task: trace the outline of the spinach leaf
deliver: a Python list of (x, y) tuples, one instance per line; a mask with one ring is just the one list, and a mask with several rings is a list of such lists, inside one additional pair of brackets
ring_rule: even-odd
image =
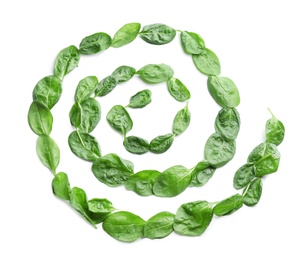
[(120, 66), (113, 72), (111, 76), (116, 79), (117, 83), (120, 83), (125, 82), (129, 80), (133, 77), (136, 72), (136, 71), (133, 67), (125, 66)]
[(272, 113), (270, 110), (269, 110), (272, 116), (272, 118), (267, 121), (266, 124), (265, 130), (266, 132), (266, 142), (271, 143), (272, 143), (278, 146), (280, 144), (281, 144), (284, 138), (285, 132), (285, 128), (282, 122), (277, 119)]
[(80, 51), (80, 53), (85, 54), (94, 54), (107, 49), (111, 46), (112, 41), (111, 37), (107, 34), (105, 33), (99, 32), (86, 37), (82, 40), (79, 47)]
[(115, 48), (118, 48), (128, 44), (132, 42), (137, 36), (140, 30), (141, 25), (139, 24), (141, 23), (129, 23), (127, 24), (126, 24), (117, 31), (114, 36), (112, 42), (111, 46)]
[(206, 201), (196, 201), (194, 202), (186, 203), (180, 206), (176, 213), (173, 227), (175, 232), (181, 235), (192, 236), (198, 236), (202, 234), (206, 230), (210, 223), (212, 219), (213, 215), (213, 210), (210, 204)]
[(182, 46), (184, 50), (187, 54), (199, 54), (203, 52), (205, 48), (205, 44), (204, 41), (201, 36), (195, 33), (191, 32), (190, 32), (185, 31), (181, 32), (181, 40)]
[(134, 191), (136, 193), (141, 196), (148, 196), (153, 195), (153, 186), (156, 179), (160, 174), (160, 172), (155, 170), (143, 170), (129, 177), (129, 178), (125, 183), (126, 189)]
[(42, 134), (48, 135), (52, 132), (53, 117), (48, 107), (38, 101), (33, 101), (31, 105), (30, 106), (28, 113), (28, 122), (30, 127), (35, 134), (40, 135), (44, 135)]
[(219, 75), (221, 72), (220, 62), (218, 58), (215, 53), (210, 50), (206, 48), (199, 54), (194, 54), (192, 55), (193, 61), (197, 69), (202, 73), (208, 76), (213, 75)]
[(80, 81), (78, 84), (75, 94), (75, 102), (79, 102), (80, 103), (85, 100), (89, 98), (96, 88), (98, 84), (98, 80), (97, 77), (93, 76), (88, 76)]
[(112, 212), (116, 209), (114, 207), (113, 209), (112, 203), (106, 199), (99, 199), (95, 198), (97, 199), (92, 199), (88, 201), (88, 210), (89, 210), (88, 214), (89, 216), (95, 224), (98, 224), (104, 221), (110, 214)]
[(229, 215), (233, 213), (239, 209), (243, 206), (243, 201), (242, 203), (243, 198), (239, 193), (219, 202), (214, 208), (213, 211), (216, 216), (220, 216)]
[(214, 76), (209, 76), (208, 81), (208, 89), (210, 94), (217, 104), (218, 104), (222, 107), (235, 107), (239, 105), (240, 103), (240, 97), (239, 92), (236, 86), (232, 80), (228, 78), (224, 77)]
[(143, 81), (150, 84), (154, 84), (168, 81), (174, 74), (174, 72), (171, 67), (165, 64), (148, 64), (136, 72)]
[(191, 114), (188, 108), (188, 102), (185, 107), (179, 111), (178, 112), (175, 117), (173, 122), (173, 126), (172, 128), (173, 134), (178, 135), (182, 134), (188, 127), (190, 123)]
[(240, 128), (240, 117), (238, 112), (235, 108), (231, 108), (225, 107), (226, 108), (222, 108), (218, 114), (215, 121), (215, 131), (225, 140), (229, 141), (233, 141), (237, 138)]
[(103, 227), (104, 231), (114, 238), (120, 241), (127, 242), (131, 242), (136, 240), (143, 236), (143, 232), (144, 226), (146, 222), (143, 219), (136, 215), (132, 213), (124, 211), (120, 211), (112, 214), (107, 217), (103, 223)]
[(159, 175), (154, 183), (153, 188), (153, 192), (156, 196), (163, 197), (172, 197), (176, 196), (184, 191), (189, 185), (191, 181), (192, 175), (191, 176), (191, 171), (182, 166), (174, 166), (169, 168), (163, 172)]
[(89, 161), (94, 161), (98, 158), (101, 157), (101, 153), (99, 144), (95, 137), (94, 137), (89, 134), (76, 131), (74, 131), (69, 135), (68, 139), (68, 143), (71, 150), (75, 155), (82, 159)]
[(139, 33), (141, 38), (145, 41), (151, 44), (157, 45), (161, 45), (166, 44), (170, 42), (174, 39), (176, 35), (176, 31), (172, 28), (166, 25), (162, 24), (151, 24), (153, 25), (148, 25), (143, 27), (142, 31)]
[(187, 100), (190, 99), (190, 93), (188, 89), (186, 87), (180, 80), (175, 78), (172, 78), (168, 80), (167, 83), (168, 90), (172, 97), (176, 99), (178, 101), (182, 102)]
[(158, 239), (163, 238), (167, 236), (173, 232), (173, 227), (174, 219), (175, 215), (172, 213), (164, 211), (157, 214), (150, 218), (146, 223), (144, 227), (144, 237), (152, 239)]
[(235, 141), (229, 141), (229, 142), (222, 139), (220, 135), (216, 133), (213, 133), (208, 139), (205, 145), (204, 152), (204, 156), (206, 159), (214, 168), (218, 168), (223, 166), (227, 163), (234, 157), (236, 148)]
[(234, 188), (238, 190), (248, 185), (255, 176), (255, 172), (254, 165), (252, 164), (246, 164), (242, 166), (235, 172), (233, 183)]
[(80, 55), (79, 50), (74, 46), (72, 45), (60, 51), (56, 58), (54, 66), (54, 75), (57, 76), (61, 79), (70, 72), (77, 67), (80, 59)]
[(60, 152), (59, 148), (55, 142), (51, 137), (44, 135), (42, 135), (38, 137), (38, 138), (36, 146), (36, 149), (38, 156), (43, 164), (51, 170), (54, 174), (56, 173), (56, 169), (59, 163), (60, 159)]
[(130, 98), (130, 101), (128, 107), (135, 108), (142, 108), (146, 106), (151, 103), (151, 91), (147, 89), (146, 89), (139, 92), (138, 92)]
[(143, 154), (149, 151), (149, 145), (148, 141), (142, 138), (134, 136), (130, 136), (126, 138), (125, 139), (123, 143), (124, 146), (127, 151), (134, 154)]
[(243, 192), (243, 204), (247, 205), (248, 206), (252, 206), (256, 205), (259, 201), (262, 193), (262, 186), (263, 184), (261, 178), (257, 178), (253, 180), (248, 187), (247, 186)]
[(59, 172), (59, 173), (55, 175), (52, 181), (52, 188), (54, 195), (64, 200), (70, 201), (70, 185), (67, 174), (63, 172)]
[(154, 153), (159, 154), (166, 152), (171, 146), (174, 140), (174, 134), (165, 134), (167, 135), (162, 135), (157, 137), (150, 141), (149, 150)]
[(80, 104), (81, 103), (74, 103), (74, 104), (71, 109), (69, 113), (70, 122), (72, 126), (76, 127), (74, 128), (79, 128), (81, 124), (82, 118), (82, 108)]
[(133, 169), (134, 168), (133, 163), (127, 160), (122, 159), (118, 155), (114, 154), (108, 154), (95, 160), (92, 166), (92, 170), (96, 178), (103, 183), (111, 187), (115, 187), (124, 184), (129, 177), (134, 174)]
[(260, 177), (269, 174), (276, 172), (278, 168), (280, 159), (280, 154), (278, 150), (277, 151), (277, 146), (273, 144), (265, 142), (257, 146), (251, 153), (248, 158), (248, 162), (250, 163), (254, 163), (256, 177)]
[(53, 106), (57, 103), (61, 95), (62, 91), (62, 81), (56, 76), (47, 76), (40, 80), (36, 85), (33, 91), (33, 100), (38, 101), (42, 103), (51, 110)]
[(191, 172), (192, 178), (191, 182), (190, 182), (189, 186), (193, 186), (198, 187), (202, 186), (208, 182), (209, 180), (213, 175), (215, 171), (215, 168), (211, 167), (211, 165), (206, 161), (201, 161), (193, 168)]
[(100, 81), (95, 91), (95, 96), (97, 96), (101, 97), (106, 95), (110, 93), (117, 85), (117, 79), (112, 76), (109, 76)]
[(107, 118), (108, 123), (116, 130), (123, 134), (124, 135), (131, 130), (133, 126), (133, 122), (129, 114), (123, 106), (119, 105), (114, 105), (108, 113), (106, 118)]

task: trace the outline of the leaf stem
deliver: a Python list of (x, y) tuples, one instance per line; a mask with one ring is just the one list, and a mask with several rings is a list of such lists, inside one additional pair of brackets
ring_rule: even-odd
[(80, 135), (79, 130), (80, 129), (76, 129), (77, 133), (78, 136), (80, 140), (83, 147), (85, 147), (85, 145)]
[(272, 116), (272, 117), (276, 118), (275, 117), (271, 110), (270, 109), (269, 107), (268, 110)]

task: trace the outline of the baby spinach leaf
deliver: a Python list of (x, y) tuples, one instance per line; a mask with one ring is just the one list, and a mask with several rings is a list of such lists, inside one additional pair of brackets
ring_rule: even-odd
[(146, 89), (139, 92), (138, 92), (130, 98), (130, 101), (128, 107), (135, 108), (142, 108), (146, 106), (151, 103), (151, 91), (147, 89)]
[(88, 201), (88, 210), (89, 210), (88, 214), (89, 216), (95, 224), (98, 224), (102, 222), (106, 219), (106, 217), (110, 215), (110, 213), (114, 211), (115, 209), (114, 207), (113, 209), (112, 203), (106, 199), (92, 199)]
[(97, 96), (101, 97), (106, 95), (110, 93), (117, 85), (117, 79), (112, 76), (109, 76), (100, 81), (95, 91), (95, 96)]
[(172, 197), (176, 196), (184, 191), (189, 185), (191, 181), (192, 176), (190, 171), (184, 167), (182, 166), (174, 166), (169, 168), (163, 172), (159, 175), (154, 183), (153, 188), (153, 192), (156, 196), (163, 197)]
[(112, 40), (110, 36), (109, 35), (105, 33), (99, 32), (86, 37), (82, 40), (79, 47), (81, 55), (82, 54), (94, 54), (107, 49), (111, 46)]
[(134, 191), (136, 193), (141, 196), (148, 196), (153, 195), (153, 185), (156, 179), (160, 174), (160, 172), (155, 170), (143, 170), (129, 177), (129, 178), (125, 183), (126, 189)]
[(54, 195), (64, 200), (70, 201), (70, 185), (67, 174), (63, 172), (59, 172), (59, 173), (55, 175), (52, 181), (52, 188)]
[(42, 103), (51, 110), (53, 106), (57, 103), (61, 95), (62, 91), (62, 81), (56, 76), (51, 75), (53, 76), (49, 76), (45, 77), (38, 82), (35, 87), (33, 91), (33, 100), (38, 101)]
[(130, 23), (126, 24), (117, 31), (113, 38), (111, 46), (115, 48), (118, 48), (128, 44), (132, 42), (137, 36), (140, 30), (141, 25), (139, 24), (141, 23)]
[(233, 183), (234, 188), (238, 190), (248, 185), (255, 176), (255, 172), (254, 165), (252, 164), (246, 164), (242, 166), (235, 172)]
[(185, 107), (179, 111), (178, 112), (175, 117), (173, 122), (173, 126), (172, 128), (173, 134), (178, 135), (182, 134), (188, 127), (190, 123), (191, 114), (188, 108), (188, 102)]
[(40, 135), (44, 135), (42, 134), (48, 135), (52, 132), (53, 117), (48, 107), (38, 101), (33, 101), (31, 105), (30, 106), (28, 113), (28, 122), (30, 127), (35, 134)]
[(151, 24), (153, 25), (148, 25), (143, 27), (142, 31), (139, 33), (141, 38), (145, 41), (151, 44), (157, 45), (161, 45), (166, 44), (170, 42), (174, 39), (176, 35), (176, 31), (172, 28), (166, 25), (162, 24)]
[(98, 83), (98, 81), (97, 77), (93, 76), (88, 76), (80, 81), (78, 84), (75, 94), (75, 102), (79, 102), (80, 103), (85, 100), (89, 98), (96, 88)]
[(144, 227), (144, 237), (152, 239), (158, 239), (163, 238), (167, 236), (173, 232), (173, 227), (174, 219), (175, 215), (172, 213), (164, 211), (157, 214), (150, 218), (146, 223)]
[(168, 81), (174, 74), (174, 72), (171, 67), (165, 64), (148, 64), (136, 72), (143, 81), (150, 84), (154, 84)]
[(210, 223), (212, 219), (213, 215), (213, 210), (210, 204), (206, 201), (196, 201), (194, 202), (186, 203), (180, 206), (176, 213), (173, 227), (175, 232), (181, 235), (192, 236), (198, 236), (202, 234), (206, 230)]
[(71, 109), (69, 113), (69, 116), (71, 125), (75, 127), (75, 128), (79, 128), (80, 124), (81, 124), (82, 116), (82, 109), (80, 103), (74, 103), (74, 104)]
[(134, 136), (130, 136), (126, 138), (125, 139), (123, 143), (124, 146), (127, 151), (134, 154), (143, 154), (149, 151), (149, 145), (148, 141), (142, 138)]
[(213, 75), (219, 75), (221, 72), (220, 63), (218, 58), (215, 53), (210, 50), (206, 48), (199, 54), (194, 54), (192, 55), (193, 61), (197, 69), (202, 73), (208, 76)]
[(232, 80), (228, 78), (224, 77), (214, 76), (210, 76), (208, 79), (208, 89), (210, 94), (217, 104), (218, 104), (222, 107), (235, 107), (239, 105), (240, 103), (240, 97), (239, 92), (236, 86)]
[(133, 77), (136, 72), (136, 71), (133, 67), (125, 66), (120, 66), (113, 72), (111, 76), (116, 79), (117, 83), (120, 83), (125, 82), (129, 80)]
[(98, 158), (101, 157), (101, 153), (99, 144), (95, 137), (94, 137), (89, 134), (76, 131), (74, 131), (69, 135), (68, 140), (69, 146), (72, 152), (77, 156), (82, 159), (90, 161), (94, 161)]
[(116, 130), (123, 134), (124, 135), (131, 130), (133, 126), (133, 122), (129, 114), (123, 106), (119, 105), (114, 105), (108, 113), (106, 118), (107, 118), (108, 123)]
[(184, 50), (187, 54), (198, 54), (202, 53), (205, 48), (205, 44), (204, 41), (201, 36), (195, 33), (191, 32), (190, 32), (185, 31), (181, 32), (181, 40), (182, 46)]
[(192, 178), (191, 182), (190, 182), (189, 186), (193, 186), (198, 187), (202, 186), (208, 182), (209, 180), (213, 175), (215, 171), (215, 168), (211, 167), (211, 165), (206, 161), (201, 161), (193, 168), (191, 172)]
[(285, 128), (282, 122), (277, 119), (272, 113), (270, 110), (269, 110), (272, 116), (272, 118), (267, 121), (266, 124), (265, 130), (266, 132), (266, 142), (271, 143), (272, 143), (278, 146), (280, 144), (281, 144), (284, 138), (285, 132)]
[(273, 144), (265, 142), (257, 146), (251, 153), (248, 158), (248, 162), (250, 163), (254, 163), (256, 177), (260, 177), (269, 174), (276, 172), (278, 168), (280, 159), (280, 154), (278, 150), (277, 151), (277, 146)]
[(208, 139), (205, 145), (204, 152), (204, 156), (209, 163), (215, 168), (218, 168), (223, 166), (227, 163), (233, 158), (235, 154), (236, 146), (234, 141), (229, 141), (229, 142), (222, 139), (220, 135), (216, 133), (213, 133)]
[(178, 101), (182, 102), (187, 100), (190, 99), (190, 93), (189, 91), (183, 83), (178, 79), (172, 77), (172, 78), (167, 81), (167, 84), (168, 90), (172, 97), (176, 99)]
[(95, 160), (92, 166), (92, 170), (96, 178), (103, 183), (111, 187), (115, 187), (124, 184), (129, 177), (134, 174), (133, 169), (134, 168), (133, 163), (127, 160), (122, 159), (118, 155), (114, 154), (108, 154)]
[(80, 55), (79, 50), (74, 46), (72, 45), (60, 51), (56, 58), (54, 66), (54, 75), (57, 76), (61, 79), (70, 72), (77, 67), (80, 59)]
[(112, 214), (107, 217), (103, 223), (103, 227), (104, 231), (114, 238), (120, 241), (127, 242), (132, 242), (138, 239), (143, 236), (143, 232), (144, 226), (146, 222), (143, 219), (136, 215), (132, 213), (124, 211), (120, 211)]
[(154, 153), (159, 154), (166, 152), (171, 146), (174, 140), (174, 135), (172, 134), (165, 134), (167, 135), (162, 135), (157, 137), (152, 140), (151, 141), (149, 147), (150, 151)]
[(225, 140), (229, 141), (233, 141), (237, 138), (240, 128), (240, 117), (238, 112), (235, 108), (231, 108), (225, 107), (226, 108), (222, 108), (218, 114), (215, 121), (215, 131)]
[(262, 193), (262, 186), (263, 184), (261, 178), (257, 178), (253, 180), (248, 187), (247, 186), (243, 192), (243, 204), (247, 205), (248, 206), (252, 206), (256, 205), (259, 201)]
[(239, 193), (219, 202), (214, 208), (213, 211), (216, 216), (222, 216), (229, 215), (233, 213), (239, 209), (243, 206), (242, 199), (243, 201), (243, 198)]

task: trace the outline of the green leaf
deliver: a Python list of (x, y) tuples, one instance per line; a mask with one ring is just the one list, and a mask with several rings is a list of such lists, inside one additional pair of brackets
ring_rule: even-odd
[(72, 45), (60, 51), (56, 58), (54, 66), (54, 75), (57, 76), (61, 79), (70, 72), (77, 67), (80, 59), (80, 55), (79, 50), (74, 46)]
[(80, 49), (80, 53), (85, 54), (94, 54), (107, 49), (111, 46), (112, 41), (111, 37), (107, 34), (105, 33), (99, 32), (86, 37), (82, 40), (79, 47)]
[(243, 192), (243, 204), (247, 205), (248, 206), (252, 206), (256, 205), (259, 201), (261, 197), (262, 191), (262, 186), (263, 184), (261, 178), (257, 178), (253, 180), (248, 187), (247, 186)]
[(167, 82), (174, 74), (174, 72), (171, 67), (165, 64), (148, 64), (136, 72), (143, 81), (150, 84), (155, 84), (163, 82)]
[(180, 80), (175, 78), (172, 78), (168, 80), (167, 83), (168, 90), (172, 97), (176, 99), (178, 101), (182, 102), (187, 100), (190, 99), (190, 93), (188, 89), (186, 87)]
[(110, 93), (117, 85), (117, 79), (112, 76), (109, 76), (100, 81), (95, 91), (95, 96), (97, 96), (101, 97), (106, 95)]
[(208, 138), (208, 139), (205, 145), (204, 152), (204, 156), (205, 158), (214, 168), (218, 168), (223, 166), (226, 164), (234, 157), (236, 149), (236, 146), (234, 141), (229, 142), (222, 139), (219, 134), (215, 133)]
[(153, 185), (156, 179), (160, 174), (160, 172), (155, 170), (143, 170), (129, 177), (129, 178), (125, 183), (126, 189), (133, 191), (139, 195), (142, 196), (148, 196), (153, 195)]
[(175, 117), (173, 122), (173, 126), (172, 128), (173, 134), (178, 135), (182, 134), (188, 127), (190, 123), (191, 116), (190, 112), (188, 108), (188, 102), (185, 107), (179, 111), (178, 112)]
[(240, 117), (238, 111), (234, 108), (230, 108), (226, 107), (221, 109), (216, 118), (215, 123), (215, 131), (225, 140), (229, 141), (233, 141), (237, 138), (240, 128)]
[(151, 141), (149, 147), (150, 151), (154, 153), (159, 154), (166, 152), (171, 146), (174, 140), (174, 136), (171, 132), (171, 134), (162, 135), (157, 137), (152, 140)]
[(213, 211), (211, 205), (206, 201), (197, 201), (193, 202), (182, 204), (176, 213), (173, 227), (175, 232), (181, 235), (192, 236), (198, 236), (202, 234), (206, 230), (210, 223), (212, 219), (213, 215)]
[(99, 199), (95, 198), (97, 199), (92, 199), (88, 201), (88, 210), (89, 210), (88, 214), (89, 216), (95, 224), (98, 224), (104, 221), (115, 209), (112, 205), (112, 203), (106, 199)]
[(139, 24), (141, 23), (130, 23), (126, 24), (117, 31), (113, 38), (111, 46), (115, 48), (118, 48), (128, 44), (132, 42), (137, 36), (140, 30), (141, 25)]
[(195, 65), (198, 70), (202, 73), (208, 76), (211, 75), (219, 75), (221, 72), (220, 63), (218, 58), (215, 53), (210, 50), (206, 48), (199, 54), (193, 54), (192, 57)]
[(235, 172), (233, 183), (234, 188), (238, 190), (248, 185), (255, 176), (255, 170), (253, 164), (246, 164), (242, 166)]
[(235, 107), (239, 105), (240, 103), (240, 97), (239, 92), (236, 86), (232, 80), (228, 78), (224, 77), (214, 76), (210, 76), (208, 79), (208, 89), (210, 94), (217, 104), (218, 104), (222, 107)]
[(193, 168), (191, 172), (192, 178), (191, 182), (190, 182), (189, 186), (193, 186), (198, 187), (202, 186), (208, 182), (209, 180), (213, 175), (215, 171), (215, 168), (211, 167), (211, 165), (206, 161), (201, 161)]
[(284, 138), (285, 132), (285, 128), (282, 122), (277, 119), (272, 113), (270, 110), (269, 110), (272, 116), (272, 118), (267, 121), (266, 124), (265, 130), (266, 134), (266, 142), (271, 143), (272, 143), (278, 146), (280, 144), (281, 144)]
[(213, 211), (216, 216), (222, 216), (229, 215), (233, 213), (239, 209), (243, 206), (243, 201), (242, 203), (243, 198), (240, 194), (236, 194), (220, 202), (214, 207)]
[(100, 157), (101, 157), (101, 152), (99, 144), (95, 137), (91, 136), (90, 134), (74, 131), (69, 135), (68, 139), (68, 143), (71, 150), (75, 155), (82, 159), (89, 161), (94, 161)]
[(70, 185), (67, 174), (63, 172), (60, 172), (54, 176), (52, 183), (52, 188), (54, 195), (64, 200), (70, 201)]
[(139, 33), (141, 38), (145, 41), (151, 44), (157, 45), (161, 45), (166, 44), (170, 42), (174, 39), (176, 35), (176, 31), (172, 28), (166, 25), (162, 24), (152, 24), (150, 25), (144, 26), (141, 32)]
[(149, 145), (148, 141), (142, 138), (134, 136), (130, 136), (126, 138), (125, 139), (123, 143), (124, 146), (127, 151), (134, 154), (143, 154), (149, 151)]
[(181, 32), (181, 40), (182, 46), (184, 50), (187, 54), (199, 54), (203, 52), (205, 48), (205, 44), (204, 41), (201, 36), (195, 33), (191, 32), (190, 32), (185, 31)]
[(107, 118), (108, 123), (116, 130), (123, 134), (124, 135), (131, 130), (133, 126), (133, 122), (129, 114), (123, 106), (119, 105), (114, 105), (108, 113), (106, 118)]
[(128, 107), (135, 108), (142, 108), (146, 106), (151, 103), (151, 91), (147, 89), (146, 89), (139, 92), (138, 92), (130, 98), (130, 101)]
[(60, 151), (57, 145), (54, 140), (50, 137), (48, 136), (42, 135), (38, 137), (38, 138), (36, 146), (37, 153), (42, 163), (51, 170), (54, 174), (56, 173), (56, 169), (59, 163), (60, 159)]
[(108, 154), (99, 158), (94, 162), (92, 166), (92, 170), (96, 178), (103, 183), (111, 187), (115, 187), (124, 184), (129, 177), (134, 174), (133, 167), (134, 169), (133, 163), (127, 160), (122, 159), (118, 155), (114, 154)]
[(114, 238), (120, 241), (127, 242), (132, 242), (138, 239), (143, 236), (143, 232), (144, 226), (146, 222), (143, 219), (136, 215), (129, 212), (124, 211), (120, 211), (112, 214), (107, 217), (103, 223), (103, 227), (104, 231)]
[(144, 237), (152, 239), (158, 239), (163, 238), (167, 236), (173, 232), (173, 226), (175, 214), (168, 212), (164, 211), (166, 212), (161, 212), (155, 215), (149, 219), (146, 223), (144, 227)]
[(28, 122), (30, 127), (35, 134), (40, 135), (44, 135), (42, 134), (48, 135), (52, 132), (53, 117), (48, 107), (38, 101), (33, 101), (31, 105), (30, 106), (28, 113)]
[(113, 72), (111, 76), (116, 79), (117, 83), (120, 83), (125, 82), (129, 80), (135, 75), (136, 71), (133, 67), (125, 66), (120, 66)]
[(88, 76), (80, 81), (78, 84), (75, 94), (75, 102), (79, 102), (80, 103), (85, 100), (89, 98), (96, 88), (98, 84), (98, 80), (97, 77), (93, 76)]
[(56, 76), (47, 76), (40, 80), (36, 85), (33, 91), (33, 99), (34, 101), (38, 101), (42, 103), (51, 110), (52, 108), (58, 101), (61, 96), (62, 90), (62, 81)]
[(159, 175), (154, 183), (153, 188), (153, 192), (156, 196), (163, 197), (173, 197), (178, 195), (184, 191), (189, 185), (191, 181), (192, 175), (191, 176), (191, 171), (182, 166), (174, 166), (169, 168), (163, 172)]

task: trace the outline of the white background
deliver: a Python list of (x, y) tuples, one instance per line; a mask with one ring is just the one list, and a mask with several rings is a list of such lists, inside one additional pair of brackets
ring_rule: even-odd
[[(0, 259), (6, 259), (167, 259), (305, 259), (305, 166), (305, 91), (306, 53), (305, 27), (306, 23), (304, 1), (196, 1), (192, 0), (184, 1), (118, 1), (49, 1), (1, 1), (0, 8), (1, 40), (0, 44), (1, 86), (1, 179), (0, 183), (1, 203), (0, 232), (1, 242)], [(182, 203), (198, 200), (217, 201), (233, 194), (232, 180), (235, 170), (245, 162), (250, 151), (264, 139), (264, 125), (269, 116), (268, 106), (286, 127), (285, 142), (278, 147), (282, 156), (278, 173), (265, 177), (261, 202), (253, 208), (244, 207), (233, 215), (214, 219), (203, 236), (191, 238), (173, 234), (162, 240), (141, 239), (133, 243), (118, 242), (106, 234), (100, 226), (95, 230), (66, 204), (53, 196), (51, 188), (52, 174), (40, 163), (35, 151), (36, 137), (27, 125), (27, 114), (33, 88), (39, 79), (51, 74), (54, 60), (60, 50), (72, 44), (77, 46), (83, 37), (100, 31), (113, 35), (120, 27), (129, 22), (140, 22), (143, 26), (152, 23), (164, 23), (177, 29), (197, 32), (204, 38), (206, 45), (216, 53), (221, 61), (222, 75), (232, 78), (240, 90), (241, 102), (239, 108), (242, 124), (237, 143), (237, 152), (235, 158), (223, 168), (218, 170), (206, 186), (199, 188), (190, 188), (175, 198), (166, 199), (153, 197), (144, 198), (122, 188), (110, 188), (97, 181), (90, 170), (91, 164), (75, 157), (69, 150), (67, 138), (72, 129), (69, 123), (68, 113), (73, 103), (74, 91), (79, 80), (88, 75), (96, 75), (100, 80), (121, 65), (129, 65), (138, 69), (149, 63), (166, 63), (174, 69), (176, 77), (185, 83), (191, 92), (190, 108), (192, 115), (191, 125), (185, 133), (175, 139), (173, 146), (167, 153), (160, 155), (149, 154), (138, 156), (127, 153), (122, 145), (122, 137), (111, 129), (105, 119), (106, 114), (114, 104), (127, 104), (130, 96), (145, 88), (149, 88), (153, 94), (153, 103), (141, 110), (129, 110), (134, 122), (133, 135), (138, 135), (149, 140), (158, 135), (170, 132), (173, 117), (184, 105), (172, 99), (168, 93), (165, 84), (147, 86), (135, 77), (130, 82), (120, 85), (107, 97), (99, 99), (102, 107), (102, 117), (100, 125), (92, 132), (99, 140), (103, 154), (114, 152), (134, 162), (136, 171), (152, 168), (161, 171), (178, 163), (190, 168), (202, 159), (205, 141), (214, 130), (213, 123), (219, 109), (207, 92), (206, 77), (196, 70), (190, 57), (184, 54), (181, 49), (178, 36), (170, 45), (152, 46), (137, 38), (132, 44), (118, 49), (111, 48), (103, 53), (81, 58), (79, 67), (65, 78), (62, 98), (52, 111), (54, 119), (52, 136), (61, 148), (61, 162), (57, 170), (67, 172), (72, 186), (78, 186), (86, 191), (89, 198), (97, 197), (110, 199), (116, 208), (133, 212), (146, 220), (158, 212), (166, 210), (174, 213)]]

